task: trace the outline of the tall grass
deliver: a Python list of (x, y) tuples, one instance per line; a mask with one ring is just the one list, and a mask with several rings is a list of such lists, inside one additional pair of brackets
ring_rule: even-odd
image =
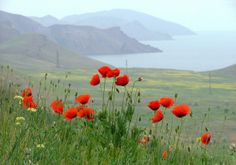
[[(209, 145), (204, 145), (196, 139), (207, 131), (204, 124), (207, 116), (195, 126), (202, 129), (194, 135), (189, 135), (185, 129), (189, 122), (191, 122), (191, 117), (177, 118), (170, 114), (170, 110), (164, 109), (164, 119), (157, 123), (150, 123), (149, 127), (142, 126), (142, 116), (135, 116), (136, 106), (139, 106), (141, 97), (141, 90), (138, 86), (142, 81), (135, 80), (126, 86), (118, 86), (115, 84), (116, 78), (106, 79), (108, 78), (101, 79), (100, 87), (94, 87), (94, 90), (100, 90), (101, 93), (99, 97), (103, 98), (101, 102), (94, 104), (92, 100), (87, 106), (92, 107), (95, 111), (95, 115), (92, 121), (77, 117), (69, 121), (65, 120), (63, 115), (55, 113), (51, 110), (50, 102), (61, 97), (64, 103), (64, 110), (72, 106), (79, 106), (73, 100), (79, 95), (77, 91), (73, 92), (70, 84), (66, 84), (61, 81), (52, 82), (48, 80), (47, 74), (40, 80), (38, 85), (27, 82), (23, 84), (33, 87), (33, 94), (38, 106), (36, 112), (29, 111), (23, 108), (21, 100), (13, 98), (17, 95), (20, 95), (25, 86), (20, 86), (13, 73), (9, 67), (1, 67), (0, 102), (0, 164), (40, 164), (44, 165), (53, 164), (100, 164), (104, 165), (117, 164), (153, 164), (157, 165), (162, 164), (190, 165), (213, 164), (236, 164), (236, 155), (235, 150), (226, 143), (219, 143), (213, 136)], [(163, 151), (166, 151), (167, 155), (163, 157)], [(17, 117), (24, 117), (20, 121)], [(166, 121), (165, 118), (172, 118)], [(91, 98), (96, 102), (95, 98)]]

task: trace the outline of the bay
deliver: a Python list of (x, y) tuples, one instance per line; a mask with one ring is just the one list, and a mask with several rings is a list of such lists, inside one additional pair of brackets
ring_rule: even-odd
[(146, 53), (134, 54), (112, 55), (103, 55), (89, 56), (92, 58), (112, 65), (118, 67), (126, 67), (126, 64), (128, 67), (151, 68), (174, 69), (184, 70), (203, 71), (213, 70), (223, 68), (231, 65), (236, 64), (236, 32), (231, 31), (229, 32), (197, 32), (196, 35), (186, 36), (179, 36), (174, 38), (174, 40), (160, 41), (142, 41), (142, 43), (150, 45), (159, 48), (164, 52), (158, 53)]

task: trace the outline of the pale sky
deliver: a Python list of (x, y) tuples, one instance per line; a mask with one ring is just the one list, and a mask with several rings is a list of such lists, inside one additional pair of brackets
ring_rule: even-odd
[(202, 30), (236, 30), (236, 0), (0, 0), (0, 10), (20, 14), (27, 16), (40, 16), (51, 15), (56, 17), (61, 18), (68, 15), (75, 14), (80, 14), (88, 12), (92, 12), (104, 10), (119, 9), (130, 9), (146, 13), (154, 16), (181, 24), (186, 26), (195, 31)]

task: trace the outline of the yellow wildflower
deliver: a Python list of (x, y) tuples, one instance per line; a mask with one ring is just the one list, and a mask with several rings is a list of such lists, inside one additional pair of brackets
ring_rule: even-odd
[(27, 110), (31, 112), (36, 112), (38, 110), (34, 108), (28, 108)]
[(14, 97), (14, 99), (19, 100), (19, 105), (21, 105), (23, 100), (23, 97), (18, 95)]
[(16, 95), (14, 98), (14, 99), (23, 100), (23, 97), (19, 95)]
[(23, 117), (16, 117), (16, 121), (21, 122), (21, 121), (25, 121), (25, 118)]
[(25, 118), (23, 117), (16, 117), (15, 122), (16, 120), (16, 125), (21, 125), (25, 120)]
[(43, 144), (37, 144), (36, 147), (39, 148), (43, 148), (41, 149), (45, 148), (45, 145)]
[(196, 140), (197, 142), (201, 142), (201, 137), (198, 137)]

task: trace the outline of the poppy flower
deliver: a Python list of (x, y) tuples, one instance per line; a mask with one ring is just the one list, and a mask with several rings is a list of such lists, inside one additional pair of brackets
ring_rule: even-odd
[(86, 105), (79, 105), (81, 106), (77, 106), (76, 108), (78, 112), (86, 107), (84, 106)]
[(202, 144), (207, 145), (208, 145), (211, 139), (211, 134), (208, 132), (204, 133), (201, 137), (201, 140)]
[(148, 107), (154, 111), (160, 108), (160, 104), (158, 100), (154, 100), (154, 101), (149, 102)]
[(95, 86), (99, 84), (100, 82), (100, 78), (98, 74), (94, 74), (91, 79), (90, 81), (90, 85)]
[(32, 108), (36, 109), (37, 107), (37, 105), (34, 101), (32, 96), (27, 96), (29, 97), (24, 97), (22, 102), (23, 104), (23, 108), (25, 109)]
[(125, 75), (117, 77), (116, 80), (115, 84), (119, 86), (126, 86), (129, 82), (129, 76), (125, 74)]
[(114, 77), (118, 77), (120, 74), (120, 70), (117, 68), (113, 69), (112, 70), (108, 72), (107, 77), (109, 78)]
[(78, 102), (82, 104), (87, 104), (90, 98), (90, 95), (84, 94), (86, 95), (81, 95), (76, 98), (75, 100), (78, 104)]
[(190, 112), (190, 108), (187, 104), (184, 104), (180, 105), (176, 105), (172, 111), (172, 112), (176, 117), (181, 118), (187, 115), (189, 115), (191, 111)]
[(82, 118), (86, 117), (87, 120), (94, 120), (94, 115), (95, 111), (91, 108), (83, 108), (79, 110), (77, 114), (78, 116), (78, 117)]
[(159, 101), (162, 106), (166, 108), (170, 108), (174, 103), (174, 100), (172, 98), (164, 97), (162, 99), (161, 97)]
[(111, 70), (112, 69), (108, 66), (103, 66), (99, 68), (98, 71), (102, 76), (104, 78), (105, 78), (109, 75), (108, 74)]
[(156, 111), (156, 112), (152, 118), (151, 117), (152, 123), (156, 123), (161, 121), (164, 117), (163, 112), (160, 110)]
[(162, 154), (163, 159), (166, 159), (168, 155), (168, 154), (167, 150), (164, 150)]
[(62, 114), (63, 112), (64, 106), (62, 100), (61, 99), (59, 100), (53, 101), (50, 106), (55, 113), (57, 113)]
[(69, 121), (70, 120), (71, 120), (77, 116), (77, 112), (78, 112), (76, 108), (74, 107), (69, 108), (65, 113), (64, 111), (64, 118)]
[(22, 97), (25, 97), (32, 96), (32, 89), (29, 87), (25, 89), (22, 91)]
[(137, 81), (138, 80), (139, 81), (143, 81), (145, 79), (142, 77), (138, 77)]

